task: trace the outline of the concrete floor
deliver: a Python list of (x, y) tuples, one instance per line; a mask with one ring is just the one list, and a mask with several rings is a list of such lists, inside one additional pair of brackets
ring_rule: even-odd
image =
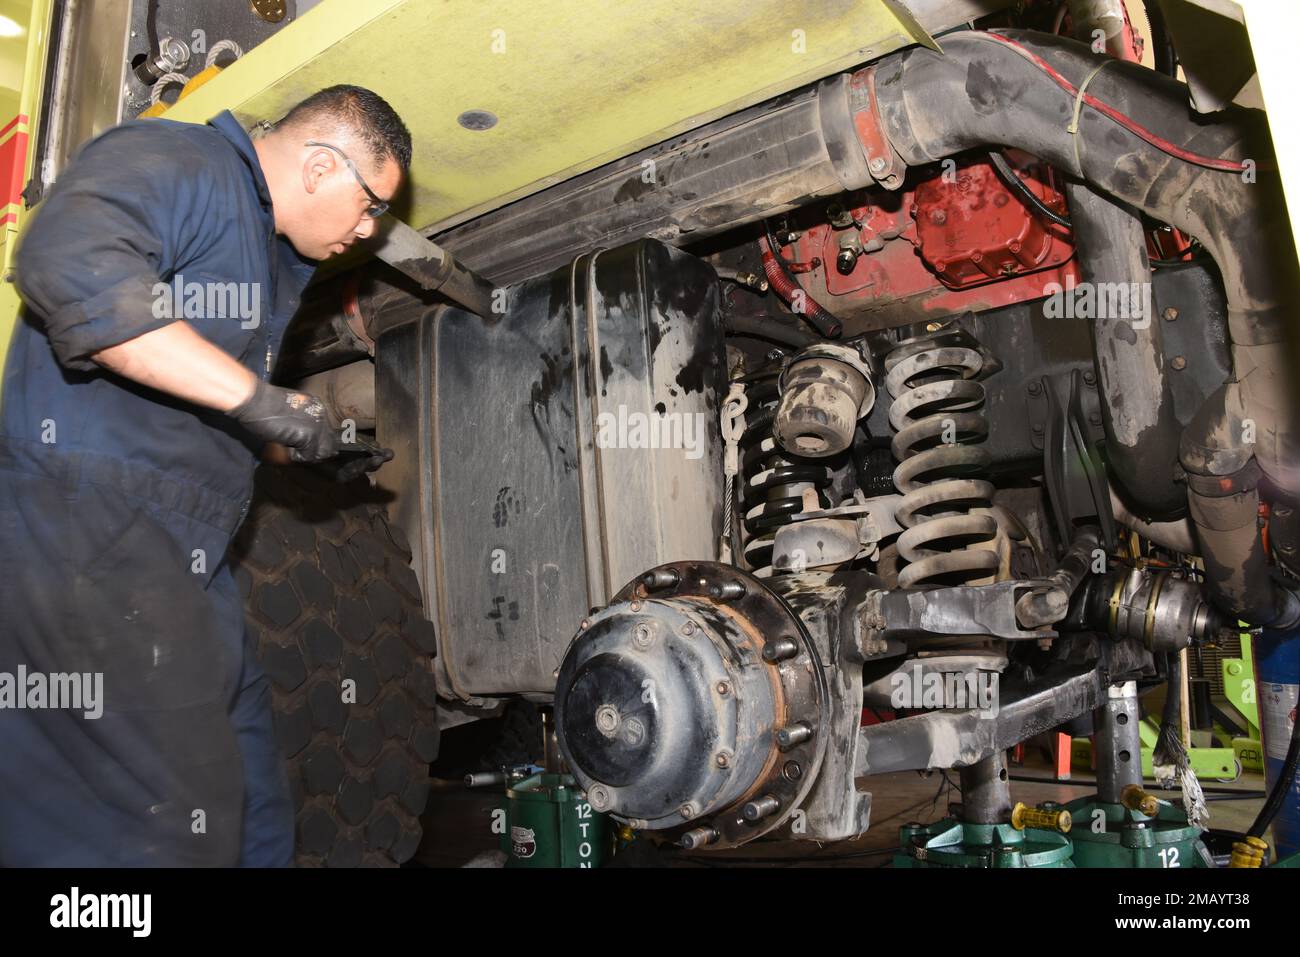
[[(819, 845), (803, 842), (759, 841), (731, 851), (689, 854), (668, 847), (644, 863), (654, 866), (711, 867), (795, 866), (878, 867), (889, 865), (901, 825), (915, 821), (929, 823), (945, 816), (948, 802), (960, 800), (955, 788), (949, 787), (940, 773), (899, 772), (869, 779), (873, 800), (870, 829), (858, 839)], [(467, 791), (460, 782), (434, 780), (423, 822), (425, 837), (412, 864), (427, 867), (460, 867), (480, 855), (497, 850), (499, 838), (491, 832), (492, 811), (499, 806), (503, 796), (500, 789)], [(1011, 798), (1031, 804), (1049, 801), (1064, 803), (1094, 792), (1088, 783), (1053, 781), (1050, 768), (1029, 758), (1025, 767), (1012, 767)], [(1263, 797), (1234, 800), (1210, 800), (1210, 827), (1240, 831), (1247, 829), (1263, 803)], [(1243, 792), (1264, 791), (1263, 775), (1248, 773), (1231, 785), (1202, 781), (1203, 787)], [(1075, 779), (1091, 780), (1091, 772), (1075, 771)], [(1176, 792), (1155, 792), (1161, 798), (1176, 799)], [(955, 785), (958, 776), (950, 771), (947, 778)]]

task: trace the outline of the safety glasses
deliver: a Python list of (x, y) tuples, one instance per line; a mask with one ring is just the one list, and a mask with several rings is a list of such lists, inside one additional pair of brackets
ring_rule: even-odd
[(342, 150), (332, 144), (316, 141), (306, 141), (305, 146), (322, 147), (336, 152), (348, 166), (356, 180), (373, 204), (365, 210), (365, 215), (371, 218), (377, 218), (385, 213), (389, 207), (389, 202), (380, 199), (368, 185), (360, 174), (356, 165)]

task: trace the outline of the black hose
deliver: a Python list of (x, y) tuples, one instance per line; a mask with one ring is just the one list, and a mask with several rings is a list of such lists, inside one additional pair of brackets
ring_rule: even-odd
[(1293, 722), (1290, 744), (1280, 773), (1269, 792), (1268, 798), (1248, 832), (1248, 836), (1261, 838), (1282, 806), (1284, 797), (1293, 784), (1300, 759), (1300, 717)]
[(764, 339), (774, 342), (800, 349), (818, 342), (819, 338), (801, 329), (788, 325), (773, 317), (734, 315), (726, 318), (724, 328), (727, 333)]
[(1167, 692), (1161, 716), (1161, 725), (1152, 756), (1153, 765), (1171, 763), (1181, 749), (1175, 746), (1181, 743), (1180, 733), (1181, 721), (1182, 675), (1181, 656), (1177, 653), (1170, 653), (1167, 657)]
[(1162, 12), (1157, 2), (1144, 4), (1151, 34), (1150, 40), (1152, 48), (1153, 64), (1157, 71), (1173, 78), (1177, 77), (1178, 64), (1176, 50)]
[(995, 150), (989, 152), (988, 156), (994, 168), (1006, 185), (1010, 188), (1029, 206), (1041, 216), (1053, 223), (1068, 229), (1072, 228), (1070, 220), (1049, 208), (1027, 185), (1015, 172), (1001, 153)]
[(149, 0), (146, 12), (146, 33), (151, 57), (160, 50), (160, 41), (157, 28), (157, 20), (159, 0)]

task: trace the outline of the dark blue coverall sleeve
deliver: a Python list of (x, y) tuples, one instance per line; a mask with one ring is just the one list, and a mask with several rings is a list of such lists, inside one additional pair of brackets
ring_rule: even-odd
[(116, 129), (89, 144), (39, 210), (22, 240), (16, 261), (18, 290), (34, 308), (59, 362), (70, 370), (96, 369), (91, 354), (172, 323), (173, 318), (155, 316), (155, 284), (169, 276), (177, 263), (201, 254), (202, 228), (212, 217), (212, 187), (192, 171), (202, 168), (202, 160), (188, 141), (174, 135), (128, 127)]

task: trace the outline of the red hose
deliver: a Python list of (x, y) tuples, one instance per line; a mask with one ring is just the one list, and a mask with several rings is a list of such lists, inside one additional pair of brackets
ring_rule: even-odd
[[(843, 325), (789, 277), (765, 236), (760, 235), (758, 240), (762, 258), (763, 269), (769, 284), (797, 315), (803, 315), (825, 338), (839, 338)], [(796, 306), (797, 296), (802, 296), (802, 306)]]

